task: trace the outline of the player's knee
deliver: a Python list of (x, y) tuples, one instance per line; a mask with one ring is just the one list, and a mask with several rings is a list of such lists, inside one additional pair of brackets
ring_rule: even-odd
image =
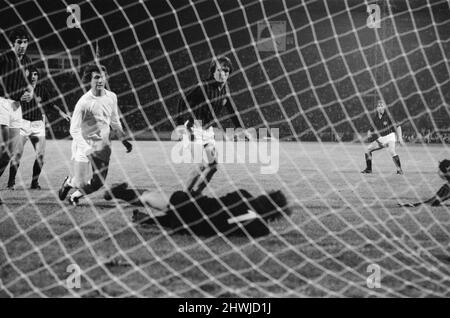
[(22, 157), (22, 154), (18, 153), (16, 153), (12, 156), (11, 161), (11, 163), (14, 165), (19, 165), (20, 162)]
[(6, 143), (4, 143), (4, 142), (0, 144), (0, 154), (3, 155), (3, 154), (8, 152), (8, 149)]
[(395, 148), (393, 148), (389, 147), (388, 150), (388, 151), (392, 157), (393, 157), (397, 156), (397, 154), (395, 150)]
[(38, 157), (37, 155), (36, 159), (41, 167), (44, 163), (44, 155), (42, 154), (38, 154)]
[(87, 184), (88, 183), (82, 180), (79, 180), (75, 178), (71, 178), (73, 179), (70, 182), (71, 186), (75, 188), (82, 188), (86, 186)]
[(208, 168), (211, 170), (217, 171), (218, 169), (218, 164), (216, 160), (214, 160), (214, 161), (208, 164)]
[(217, 161), (217, 152), (215, 146), (211, 145), (208, 145), (204, 147), (207, 158), (207, 161), (210, 163), (214, 161)]
[(206, 168), (207, 166), (205, 164), (201, 163), (196, 165), (195, 164), (194, 168), (193, 168), (191, 173), (196, 174), (202, 173)]

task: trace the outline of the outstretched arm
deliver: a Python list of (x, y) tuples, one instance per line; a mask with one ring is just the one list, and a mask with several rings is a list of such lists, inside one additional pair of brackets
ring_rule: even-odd
[(441, 187), (434, 196), (426, 200), (412, 203), (400, 203), (397, 205), (404, 207), (416, 207), (422, 204), (429, 204), (432, 206), (440, 206), (442, 202), (447, 201), (450, 197), (450, 184), (448, 183), (447, 183)]
[(244, 128), (244, 124), (242, 120), (239, 115), (239, 112), (231, 97), (228, 97), (225, 105), (229, 114), (231, 115), (231, 119), (235, 128)]
[(87, 147), (89, 146), (85, 140), (82, 135), (81, 127), (84, 110), (85, 105), (84, 104), (82, 100), (81, 100), (79, 101), (78, 101), (73, 112), (72, 119), (70, 125), (70, 134), (74, 140), (86, 146)]
[(178, 111), (175, 122), (177, 126), (184, 125), (189, 129), (190, 129), (194, 122), (193, 110), (202, 102), (200, 100), (202, 96), (201, 86), (198, 86), (186, 94), (183, 92), (179, 99), (178, 106)]
[(437, 206), (441, 205), (441, 203), (449, 199), (450, 197), (450, 184), (448, 183), (447, 183), (441, 187), (433, 197), (426, 201), (429, 203), (433, 206)]
[(397, 125), (396, 129), (397, 139), (400, 144), (401, 145), (403, 146), (405, 144), (403, 138), (402, 133), (402, 129), (400, 125)]
[(67, 121), (70, 121), (71, 118), (70, 115), (69, 115), (62, 110), (57, 105), (53, 104), (53, 108), (57, 111), (60, 116), (61, 117)]
[(113, 97), (114, 98), (114, 102), (111, 117), (111, 126), (115, 133), (126, 149), (128, 153), (132, 151), (132, 145), (128, 140), (127, 136), (123, 130), (122, 125), (120, 121), (120, 117), (118, 112), (117, 97), (115, 94)]

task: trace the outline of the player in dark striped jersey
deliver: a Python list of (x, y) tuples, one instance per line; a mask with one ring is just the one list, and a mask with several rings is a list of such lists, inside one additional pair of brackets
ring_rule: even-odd
[(33, 97), (33, 92), (27, 79), (27, 68), (31, 61), (26, 55), (29, 41), (29, 35), (25, 29), (21, 27), (13, 30), (10, 34), (8, 38), (11, 48), (0, 56), (0, 131), (0, 177), (10, 161), (10, 157), (14, 148), (14, 144), (18, 138), (22, 122), (21, 102), (30, 102)]
[(70, 121), (70, 116), (65, 113), (57, 106), (51, 103), (52, 97), (45, 86), (38, 82), (39, 78), (39, 72), (34, 66), (30, 66), (28, 79), (33, 89), (33, 99), (29, 102), (21, 102), (23, 120), (19, 138), (14, 150), (10, 165), (10, 172), (8, 182), (8, 189), (13, 190), (15, 183), (15, 179), (25, 145), (29, 138), (36, 153), (36, 158), (33, 167), (33, 174), (31, 184), (31, 189), (41, 189), (38, 181), (42, 168), (44, 162), (45, 146), (46, 141), (45, 134), (46, 119), (45, 114), (50, 107), (58, 111), (59, 115), (64, 119)]
[[(217, 155), (215, 147), (214, 133), (213, 128), (222, 128), (220, 121), (227, 118), (231, 118), (235, 128), (243, 128), (243, 124), (239, 118), (237, 110), (231, 98), (227, 82), (229, 76), (232, 71), (232, 65), (230, 60), (226, 57), (220, 57), (212, 60), (209, 70), (209, 75), (207, 79), (181, 98), (179, 102), (178, 115), (176, 122), (178, 126), (184, 125), (191, 141), (191, 151), (194, 152), (194, 147), (198, 146), (202, 147), (207, 159), (200, 163), (192, 172), (187, 184), (187, 191), (193, 193), (200, 193), (207, 185), (217, 170)], [(246, 136), (251, 135), (245, 131)], [(224, 115), (224, 110), (228, 113)]]
[(383, 148), (387, 148), (394, 161), (397, 170), (397, 174), (403, 174), (400, 159), (396, 152), (395, 148), (396, 140), (402, 145), (404, 144), (402, 136), (401, 126), (397, 126), (389, 114), (386, 110), (386, 106), (383, 101), (379, 101), (377, 105), (377, 110), (375, 116), (372, 118), (374, 126), (368, 131), (369, 139), (371, 142), (367, 148), (365, 155), (366, 163), (366, 168), (361, 173), (368, 174), (372, 173), (372, 153)]
[(212, 236), (220, 234), (228, 236), (243, 236), (256, 237), (271, 234), (268, 222), (292, 215), (286, 197), (280, 190), (254, 197), (248, 191), (241, 189), (227, 194), (219, 198), (209, 197), (198, 193), (194, 196), (190, 193), (182, 191), (176, 191), (170, 196), (160, 192), (143, 189), (129, 189), (127, 184), (123, 183), (115, 186), (104, 194), (106, 201), (115, 198), (126, 201), (134, 205), (149, 208), (149, 214), (133, 210), (133, 221), (139, 224), (156, 224), (171, 230), (171, 233), (177, 233), (201, 236)]

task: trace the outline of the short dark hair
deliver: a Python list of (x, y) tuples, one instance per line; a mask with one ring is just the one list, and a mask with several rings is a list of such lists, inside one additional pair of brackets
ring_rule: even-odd
[(443, 176), (450, 182), (450, 160), (446, 159), (445, 159), (440, 162), (439, 163), (439, 169)]
[(83, 83), (88, 83), (91, 81), (92, 77), (92, 73), (95, 72), (101, 73), (102, 72), (107, 72), (106, 68), (104, 65), (96, 64), (90, 64), (89, 66), (88, 64), (84, 70), (82, 78)]
[(31, 77), (33, 72), (36, 72), (37, 73), (39, 78), (40, 78), (40, 73), (38, 69), (33, 65), (30, 65), (28, 68), (28, 81), (31, 82)]
[(221, 65), (225, 66), (229, 68), (230, 73), (230, 75), (233, 70), (232, 64), (231, 61), (228, 57), (224, 56), (219, 56), (221, 57), (213, 58), (212, 60), (209, 67), (209, 74), (211, 78), (216, 70), (217, 65)]
[(22, 39), (27, 38), (25, 39), (30, 40), (30, 38), (29, 34), (25, 28), (21, 26), (14, 29), (9, 33), (8, 37), (10, 42), (14, 44), (17, 39)]
[(267, 221), (271, 221), (282, 218), (284, 216), (290, 216), (292, 213), (289, 207), (287, 198), (280, 189), (276, 191), (272, 191), (267, 194), (261, 195), (255, 198), (249, 200), (249, 203), (252, 207), (263, 219)]

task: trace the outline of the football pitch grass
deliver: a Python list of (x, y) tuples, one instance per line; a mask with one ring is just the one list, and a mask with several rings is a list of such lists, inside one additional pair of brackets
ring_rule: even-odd
[[(16, 191), (2, 190), (0, 194), (5, 203), (0, 208), (0, 296), (49, 297), (119, 297), (130, 296), (163, 297), (397, 297), (450, 296), (450, 206), (405, 208), (397, 207), (398, 202), (417, 201), (432, 196), (443, 183), (437, 176), (437, 161), (450, 157), (448, 145), (409, 145), (398, 149), (405, 175), (396, 175), (394, 165), (386, 150), (374, 153), (374, 174), (363, 176), (360, 172), (364, 167), (364, 145), (345, 143), (280, 143), (279, 170), (277, 174), (261, 174), (259, 164), (223, 164), (205, 194), (221, 195), (241, 187), (256, 195), (265, 190), (282, 189), (290, 200), (293, 213), (291, 218), (272, 223), (273, 235), (257, 239), (215, 237), (205, 238), (170, 234), (157, 227), (135, 227), (131, 221), (132, 207), (103, 200), (103, 189), (82, 202), (78, 208), (57, 200), (57, 191), (70, 166), (70, 141), (48, 141), (45, 165), (40, 182), (43, 190), (28, 190), (34, 156), (31, 146), (27, 145), (17, 178)], [(133, 186), (164, 190), (168, 194), (181, 189), (190, 169), (189, 164), (171, 164), (170, 152), (175, 143), (138, 141), (129, 155), (118, 141), (113, 143), (113, 154), (107, 184), (127, 181)], [(67, 288), (67, 280), (74, 271), (67, 267), (72, 264), (78, 265), (82, 272), (80, 288)], [(2, 188), (6, 187), (7, 170), (0, 180)], [(374, 283), (374, 273), (380, 273), (379, 285)]]

